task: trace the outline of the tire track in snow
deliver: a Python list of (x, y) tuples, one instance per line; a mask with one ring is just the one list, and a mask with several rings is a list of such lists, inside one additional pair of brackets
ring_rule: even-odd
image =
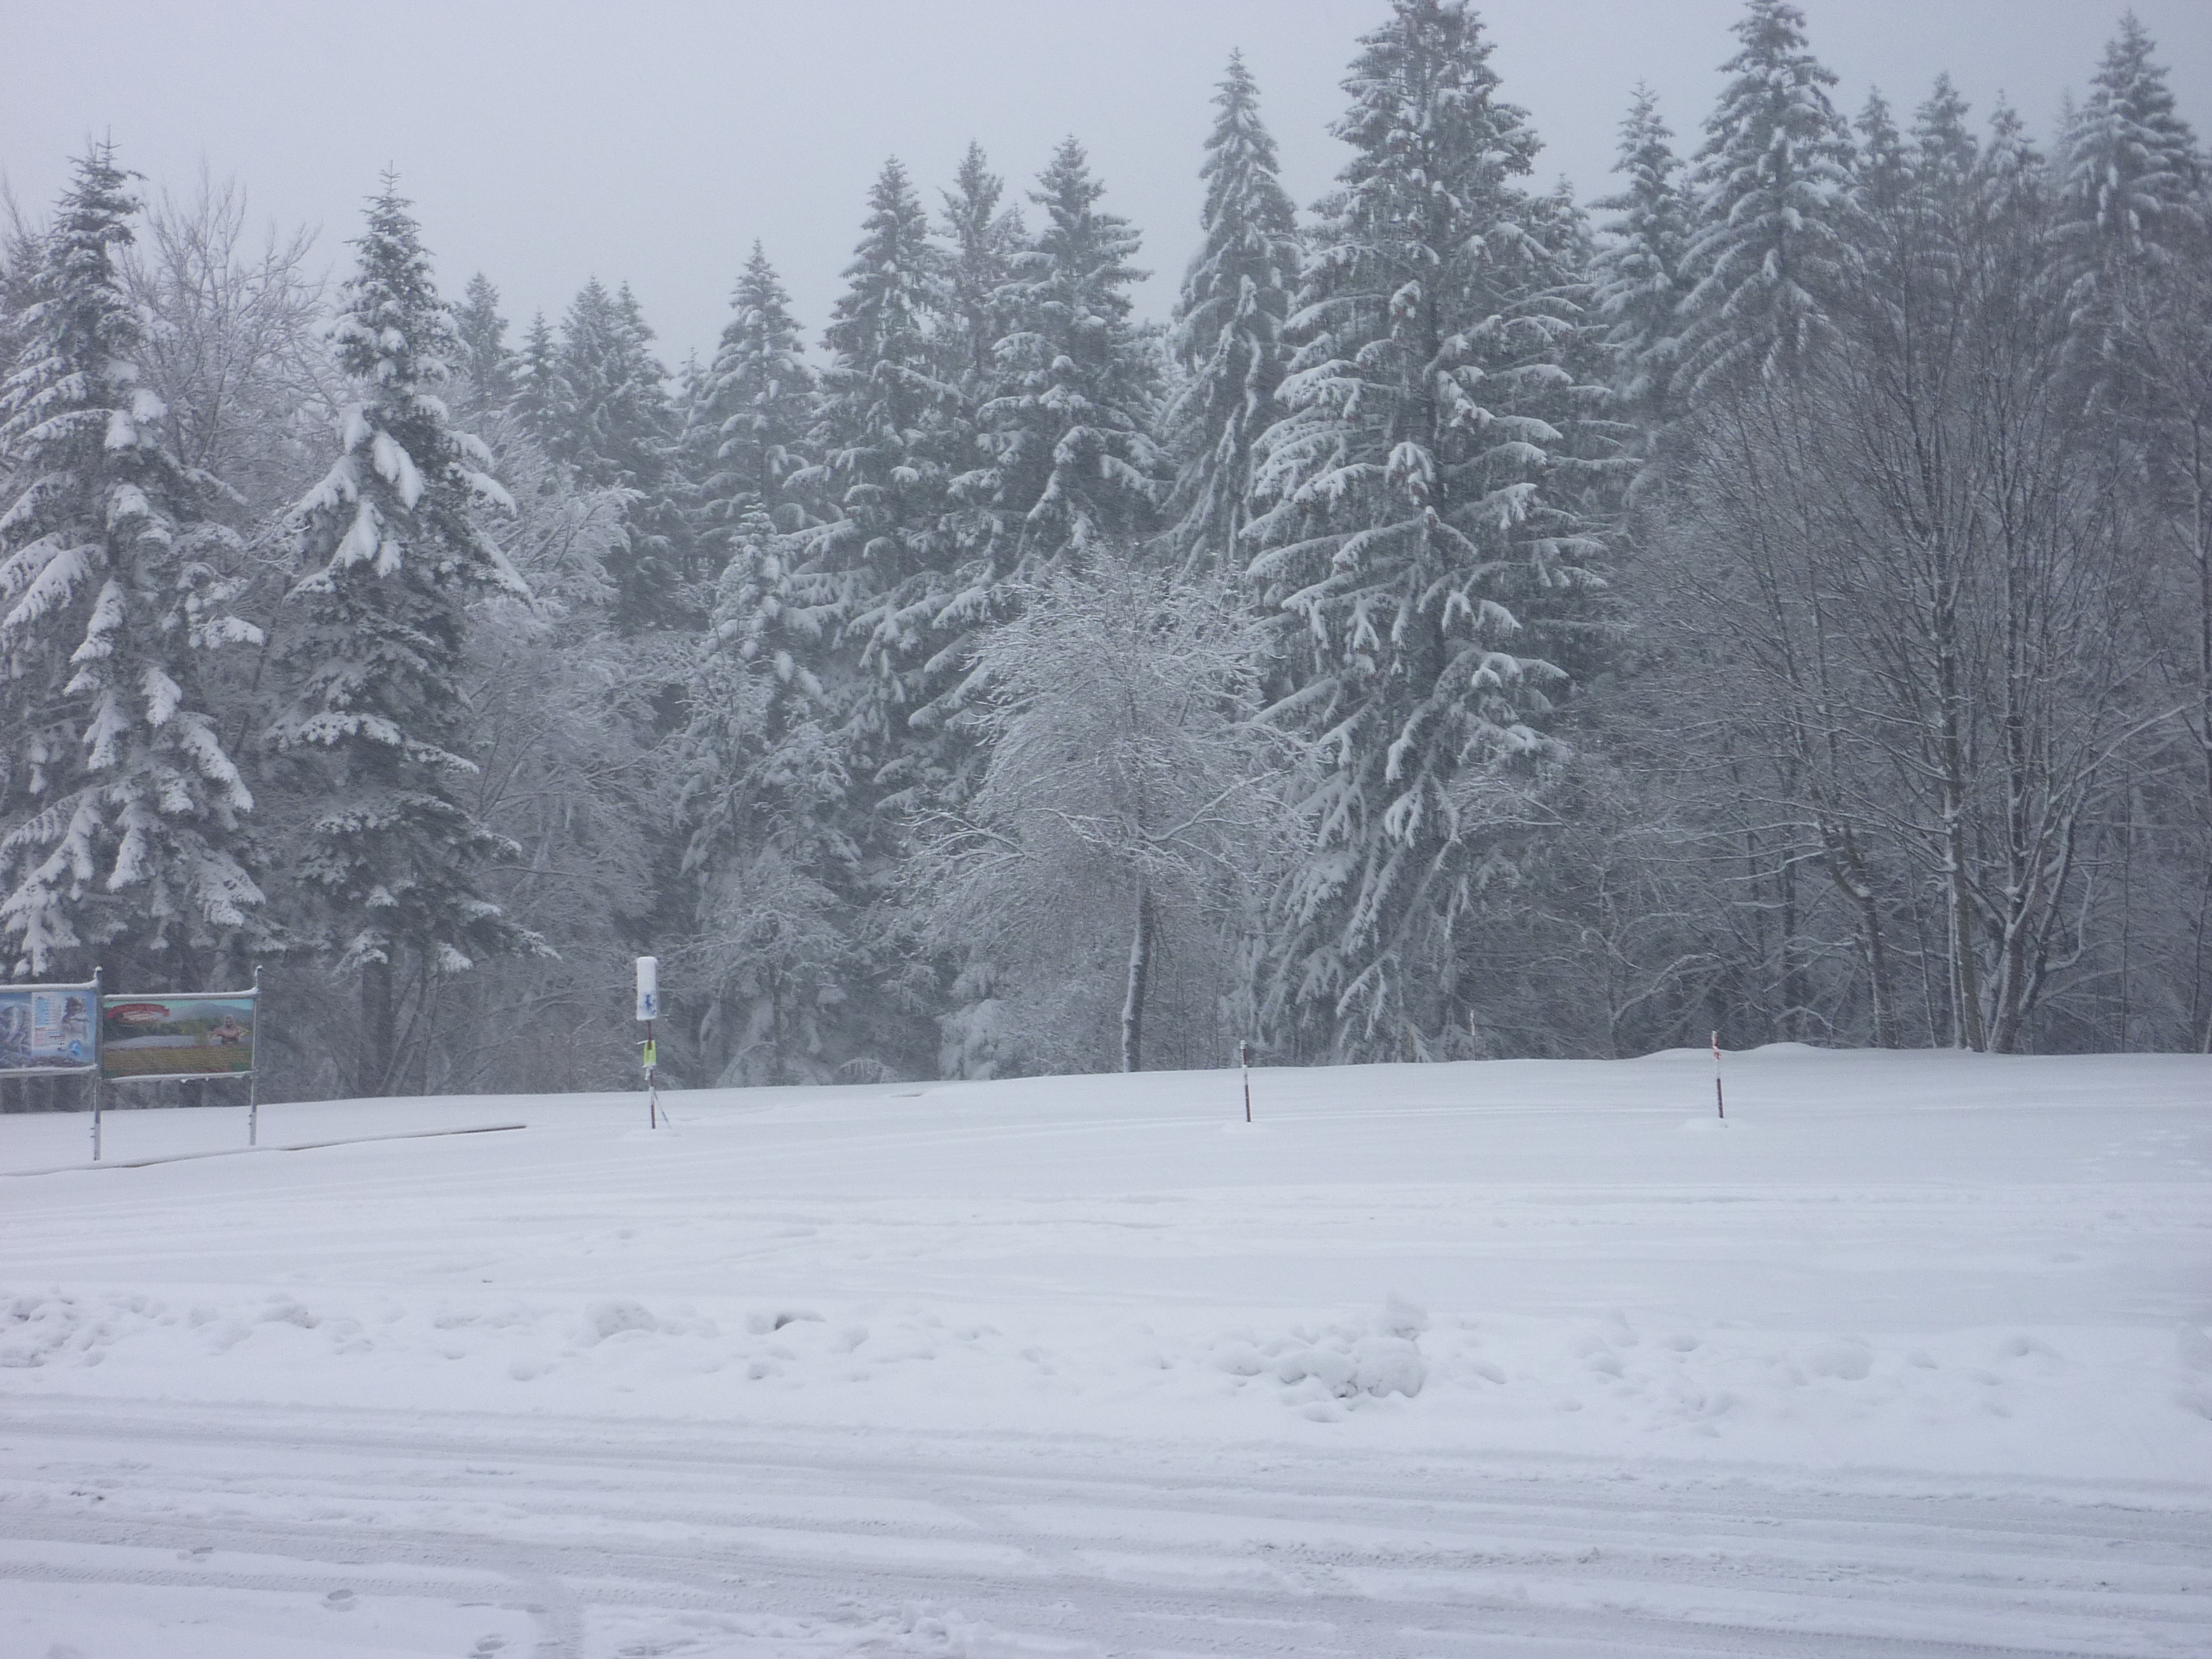
[[(824, 1653), (1356, 1653), (1363, 1657), (1587, 1653), (1843, 1656), (2173, 1655), (2200, 1651), (2212, 1576), (2212, 1534), (2201, 1494), (2038, 1483), (1678, 1469), (1475, 1457), (1332, 1457), (1281, 1449), (1130, 1447), (1066, 1438), (678, 1429), (671, 1425), (117, 1407), (18, 1401), (0, 1437), (0, 1573), (26, 1583), (49, 1547), (234, 1553), (289, 1564), (281, 1571), (112, 1565), (110, 1580), (198, 1588), (295, 1588), (342, 1566), (369, 1593), (452, 1597), (457, 1571), (499, 1590), (484, 1599), (532, 1612), (545, 1659), (605, 1659), (605, 1625), (694, 1629), (669, 1655), (787, 1651), (712, 1643), (714, 1626), (773, 1613), (819, 1631)], [(901, 1603), (954, 1607), (988, 1632), (895, 1631)]]

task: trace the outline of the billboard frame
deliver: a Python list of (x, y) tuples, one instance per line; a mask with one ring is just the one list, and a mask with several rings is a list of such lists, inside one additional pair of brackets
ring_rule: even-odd
[(0, 994), (80, 992), (89, 993), (90, 1012), (88, 1031), (90, 1058), (86, 1064), (73, 1066), (41, 1066), (0, 1068), (0, 1078), (77, 1077), (90, 1074), (96, 1078), (100, 1067), (99, 1017), (102, 988), (100, 971), (96, 969), (93, 979), (83, 983), (0, 982)]
[[(94, 1080), (94, 1162), (100, 1160), (102, 1094), (107, 1084), (173, 1081), (206, 1081), (211, 1079), (245, 1079), (248, 1085), (248, 1146), (258, 1146), (258, 1072), (260, 969), (257, 964), (250, 987), (247, 990), (135, 994), (115, 994), (114, 998), (100, 997), (96, 1007)], [(111, 1076), (106, 1069), (104, 1047), (97, 1034), (104, 1028), (107, 1000), (131, 1001), (157, 998), (167, 1002), (249, 1001), (253, 1008), (252, 1064), (242, 1071), (140, 1073)]]

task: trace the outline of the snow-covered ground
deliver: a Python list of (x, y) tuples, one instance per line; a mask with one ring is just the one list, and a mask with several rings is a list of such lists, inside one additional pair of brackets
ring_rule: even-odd
[(2212, 1653), (2212, 1063), (2197, 1057), (2015, 1059), (1772, 1049), (1729, 1059), (1729, 1124), (1715, 1126), (1707, 1057), (1255, 1073), (1250, 1127), (1231, 1073), (672, 1095), (672, 1125), (650, 1130), (640, 1095), (264, 1106), (258, 1152), (236, 1109), (112, 1113), (95, 1170), (82, 1116), (0, 1116), (0, 1655), (41, 1659), (1191, 1654), (1510, 1656)]

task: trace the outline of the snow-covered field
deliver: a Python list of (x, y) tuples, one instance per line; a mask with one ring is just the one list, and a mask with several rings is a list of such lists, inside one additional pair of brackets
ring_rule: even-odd
[[(1249, 1127), (1233, 1073), (675, 1095), (657, 1133), (638, 1095), (264, 1106), (257, 1152), (235, 1109), (112, 1114), (104, 1168), (88, 1170), (84, 1117), (0, 1116), (0, 1655), (9, 1659), (498, 1659), (680, 1656), (1339, 1654), (1379, 1659), (1522, 1655), (2212, 1654), (2212, 1061), (2185, 1056), (2014, 1060), (1775, 1049), (1729, 1058), (1729, 1123), (1715, 1127), (1706, 1057), (1257, 1073)], [(526, 1127), (282, 1151), (355, 1137), (509, 1124)]]

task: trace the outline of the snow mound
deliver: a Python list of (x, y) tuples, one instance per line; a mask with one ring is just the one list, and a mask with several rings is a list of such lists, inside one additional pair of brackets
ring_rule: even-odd
[(1429, 1324), (1425, 1312), (1394, 1297), (1377, 1317), (1364, 1326), (1339, 1324), (1296, 1328), (1287, 1333), (1256, 1337), (1247, 1332), (1231, 1333), (1215, 1344), (1209, 1359), (1213, 1367), (1235, 1377), (1270, 1380), (1279, 1386), (1281, 1401), (1319, 1421), (1342, 1415), (1338, 1405), (1351, 1406), (1396, 1395), (1410, 1400), (1422, 1394), (1429, 1371), (1417, 1340)]

